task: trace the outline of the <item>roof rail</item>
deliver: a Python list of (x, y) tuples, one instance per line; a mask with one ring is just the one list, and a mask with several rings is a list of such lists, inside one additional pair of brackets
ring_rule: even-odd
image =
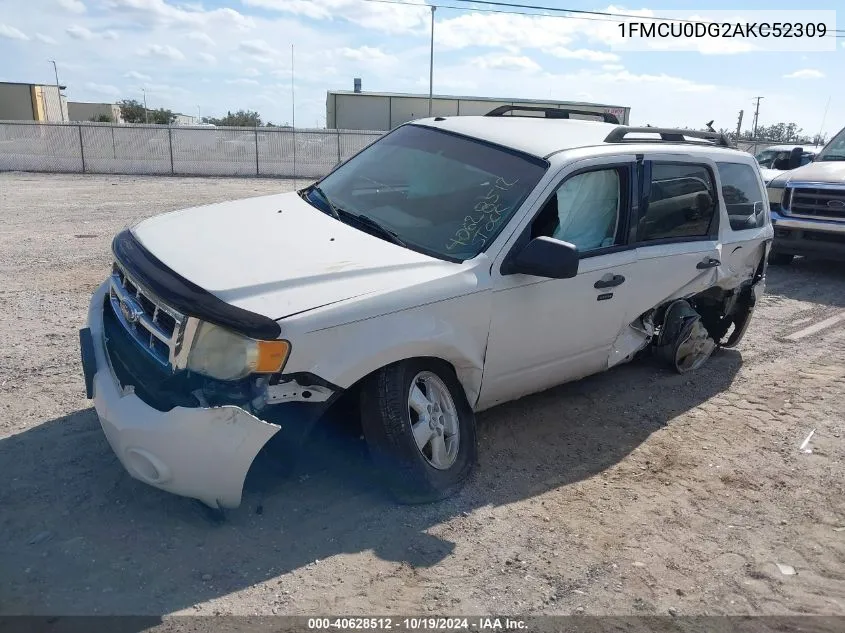
[[(707, 141), (714, 145), (725, 147), (732, 147), (724, 133), (655, 127), (636, 127), (620, 126), (609, 133), (605, 139), (606, 143), (622, 143), (626, 142), (641, 143), (664, 142), (701, 144), (694, 141), (686, 140), (691, 138)], [(636, 138), (625, 138), (630, 134), (658, 134), (660, 139)]]
[(619, 119), (613, 114), (566, 108), (556, 108), (536, 106), (508, 105), (504, 105), (493, 109), (484, 116), (503, 116), (511, 112), (544, 112), (545, 118), (566, 119), (570, 119), (571, 114), (582, 116), (597, 117), (607, 123), (620, 124)]

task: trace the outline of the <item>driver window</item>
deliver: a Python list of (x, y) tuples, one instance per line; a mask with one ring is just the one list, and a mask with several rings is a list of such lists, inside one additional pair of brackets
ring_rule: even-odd
[(538, 215), (532, 226), (532, 237), (545, 236), (574, 244), (581, 253), (615, 245), (619, 222), (621, 194), (619, 170), (615, 169), (603, 169), (578, 174), (564, 181)]

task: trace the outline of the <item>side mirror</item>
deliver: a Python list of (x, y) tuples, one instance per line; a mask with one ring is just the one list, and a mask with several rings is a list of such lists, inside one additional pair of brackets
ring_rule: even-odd
[(533, 239), (520, 250), (508, 263), (502, 272), (506, 274), (523, 274), (556, 279), (563, 279), (575, 277), (578, 271), (579, 261), (579, 255), (577, 247), (571, 243), (555, 240), (549, 237), (542, 236)]

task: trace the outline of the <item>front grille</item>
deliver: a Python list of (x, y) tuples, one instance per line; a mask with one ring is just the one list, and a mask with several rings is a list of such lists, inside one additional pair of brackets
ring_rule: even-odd
[(186, 318), (175, 310), (166, 306), (151, 294), (140, 287), (116, 262), (110, 280), (110, 305), (115, 317), (143, 350), (161, 365), (171, 369), (183, 338)]
[(838, 188), (807, 185), (796, 185), (792, 190), (791, 197), (784, 200), (784, 204), (788, 206), (789, 215), (819, 218), (828, 218), (838, 220), (845, 220), (845, 186)]

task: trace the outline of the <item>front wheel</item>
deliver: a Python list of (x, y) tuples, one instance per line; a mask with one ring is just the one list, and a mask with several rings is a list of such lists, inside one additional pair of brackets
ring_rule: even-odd
[(403, 503), (426, 503), (445, 498), (457, 492), (472, 471), (477, 458), (477, 440), (474, 415), (453, 369), (442, 361), (417, 359), (398, 362), (381, 369), (368, 379), (361, 393), (362, 426), (373, 460), (396, 497)]

